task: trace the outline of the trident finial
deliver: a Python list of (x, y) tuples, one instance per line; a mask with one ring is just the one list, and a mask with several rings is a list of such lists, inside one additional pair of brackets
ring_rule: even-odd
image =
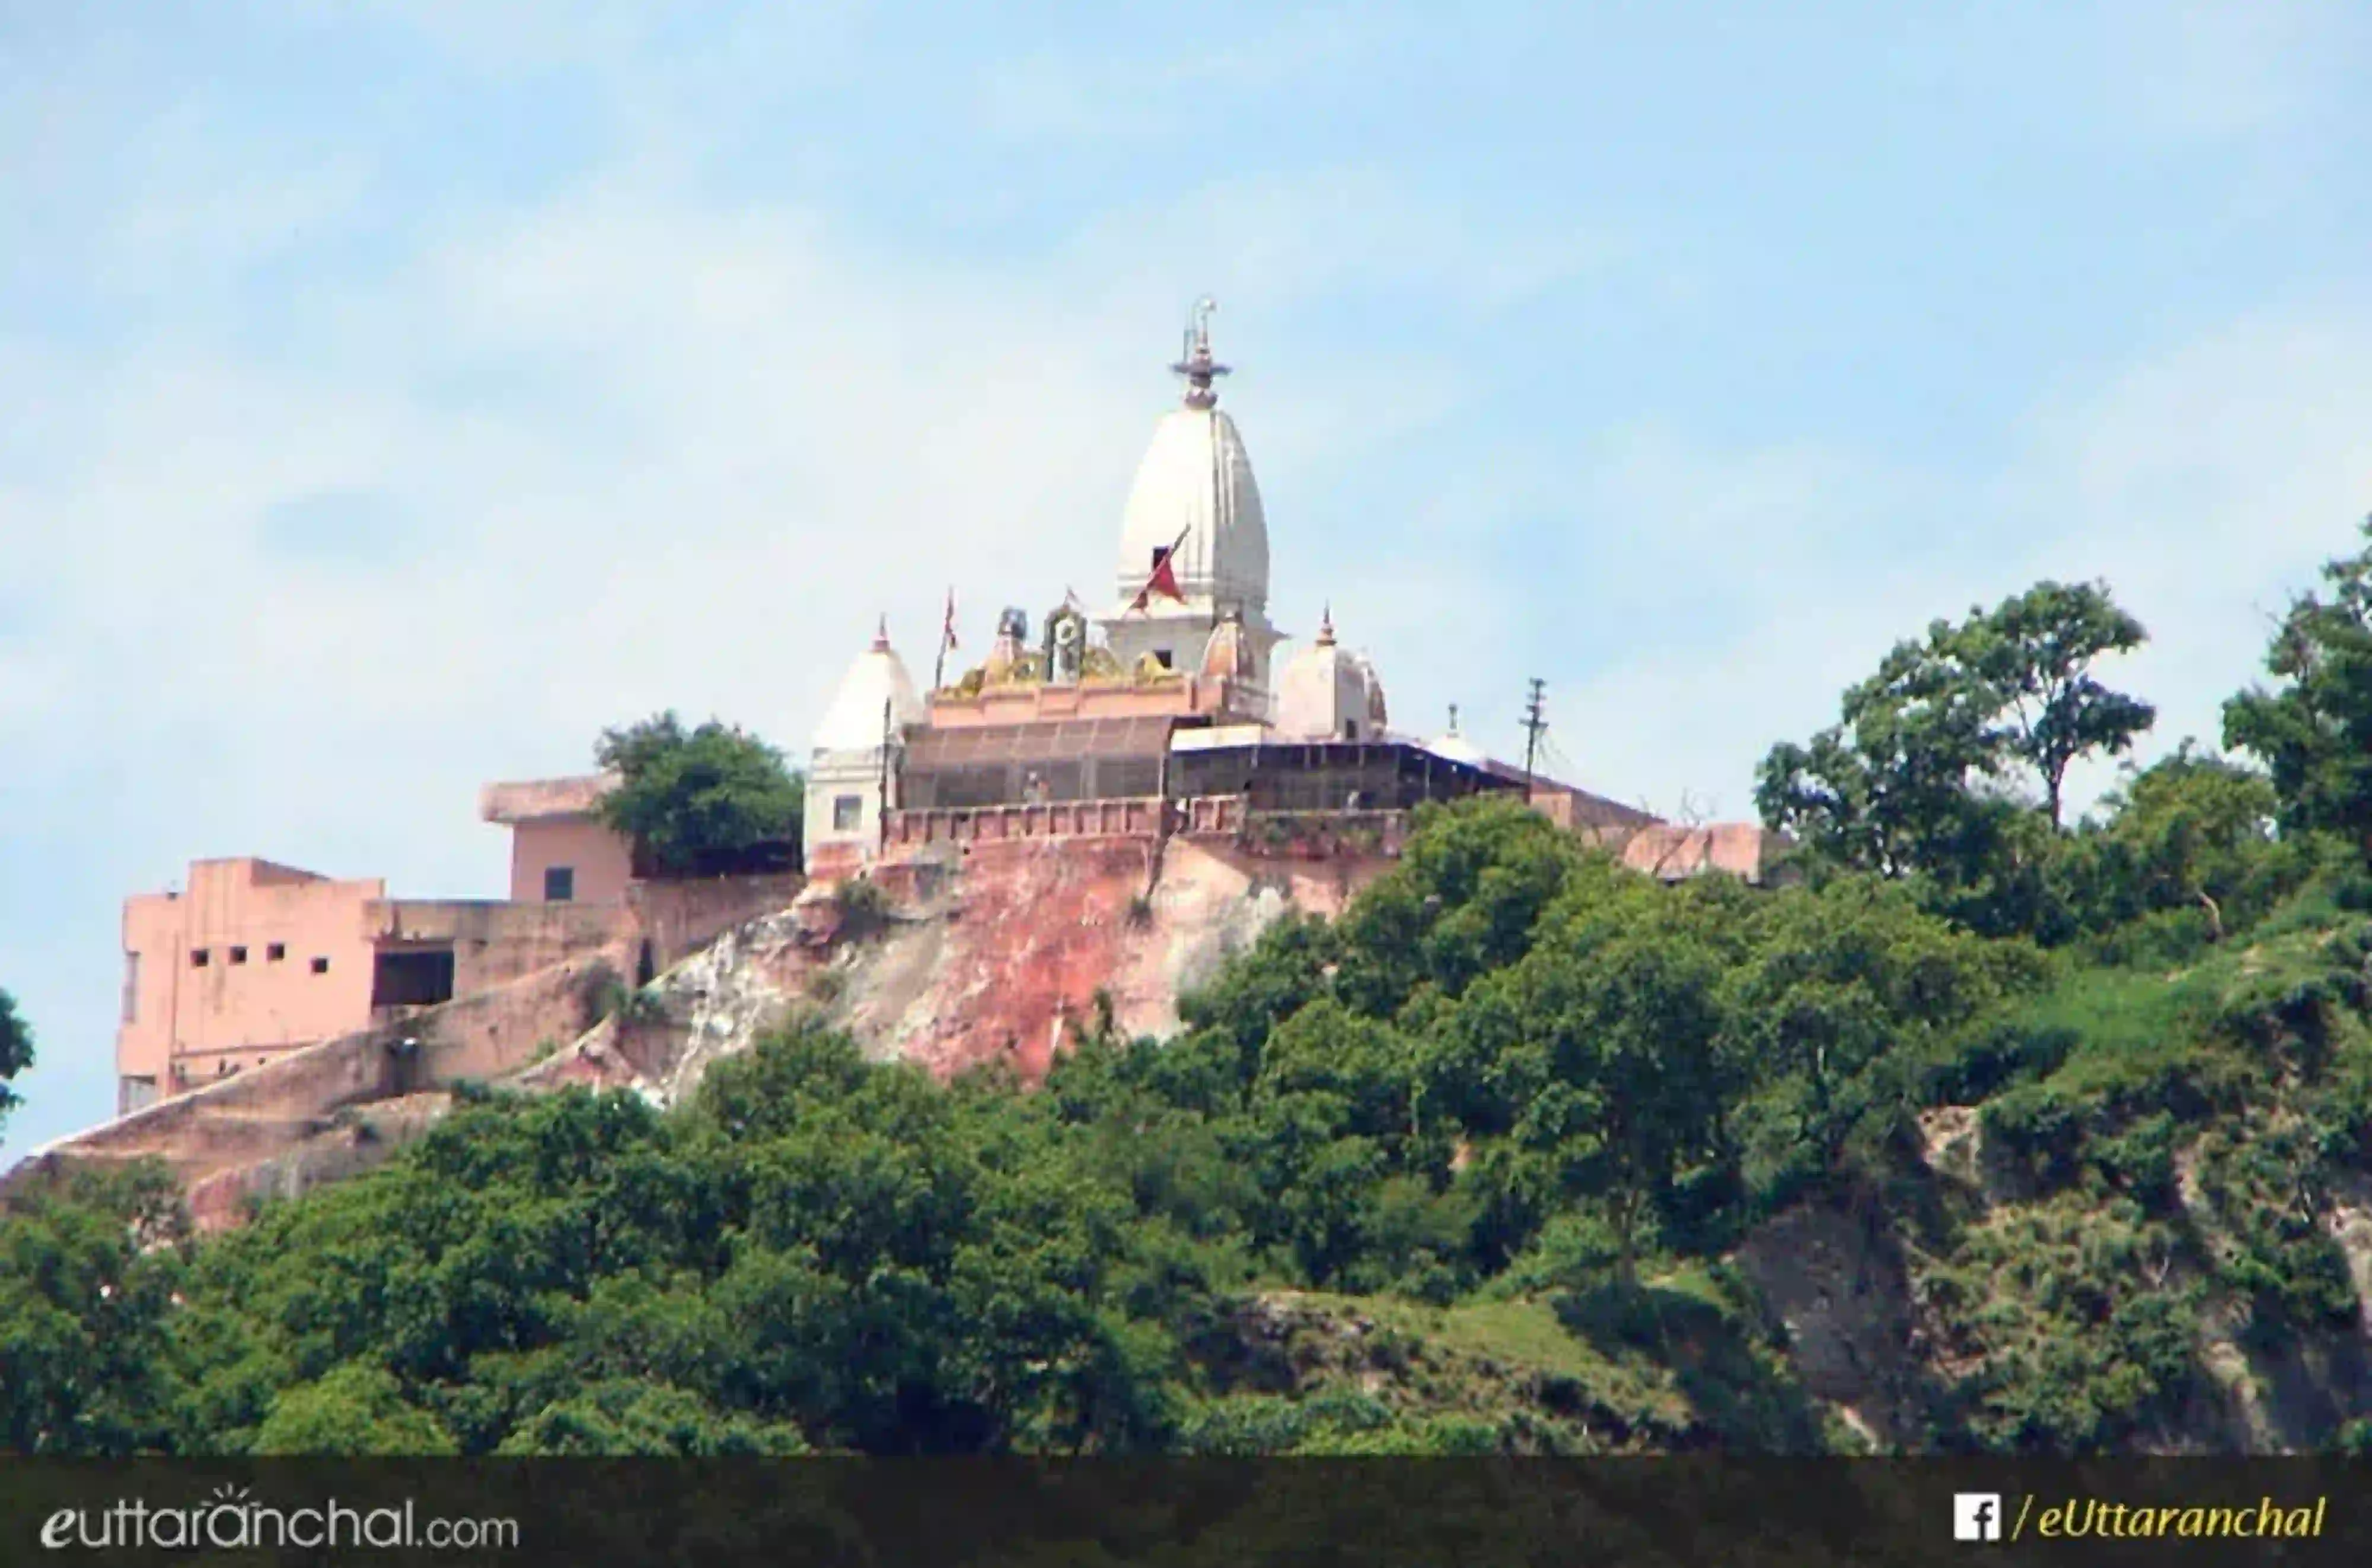
[(1217, 397), (1212, 387), (1213, 378), (1228, 373), (1228, 367), (1215, 364), (1212, 357), (1208, 320), (1217, 308), (1216, 301), (1205, 295), (1198, 299), (1190, 314), (1183, 357), (1170, 367), (1173, 372), (1185, 377), (1190, 385), (1184, 401), (1189, 408), (1206, 409), (1215, 406)]

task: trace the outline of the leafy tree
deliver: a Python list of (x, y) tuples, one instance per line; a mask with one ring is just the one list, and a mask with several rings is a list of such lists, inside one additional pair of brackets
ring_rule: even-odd
[(81, 1172), (29, 1184), (0, 1212), (0, 1454), (122, 1457), (158, 1446), (170, 1430), (173, 1297), (189, 1237), (176, 1186), (161, 1168), (137, 1167), (101, 1175)]
[(2044, 581), (1986, 611), (1978, 610), (1948, 638), (1948, 645), (1969, 670), (2006, 705), (2004, 739), (2010, 752), (2037, 773), (2043, 788), (2045, 813), (2054, 826), (2062, 821), (2064, 774), (2075, 760), (2088, 754), (2119, 755), (2156, 722), (2153, 705), (2104, 686), (2091, 671), (2100, 656), (2133, 651), (2147, 639), (2141, 622), (2115, 604), (2105, 583), (2068, 585)]
[(2277, 684), (2270, 690), (2259, 684), (2227, 701), (2224, 714), (2224, 744), (2262, 758), (2270, 771), (2285, 830), (2325, 830), (2341, 834), (2372, 856), (2372, 516), (2361, 527), (2367, 546), (2355, 554), (2328, 562), (2322, 571), (2326, 591), (2302, 593), (2293, 601), (2270, 643), (2264, 665)]
[(410, 1457), (450, 1456), (458, 1452), (452, 1439), (432, 1414), (407, 1402), (396, 1379), (383, 1368), (347, 1364), (314, 1382), (291, 1388), (280, 1396), (257, 1437), (252, 1451), (263, 1456)]
[(632, 840), (664, 871), (680, 874), (699, 871), (763, 845), (799, 842), (804, 807), (804, 776), (789, 769), (779, 751), (738, 728), (712, 720), (689, 732), (671, 710), (634, 725), (605, 730), (596, 749), (597, 762), (622, 781), (600, 803), (603, 821)]
[(1773, 749), (1759, 768), (1756, 801), (1767, 825), (1790, 836), (1823, 863), (1896, 877), (1924, 871), (1954, 884), (1971, 879), (1998, 840), (2007, 803), (1979, 794), (1979, 784), (1999, 778), (2006, 763), (2003, 738), (1994, 722), (2002, 705), (1999, 692), (1977, 675), (1957, 653), (1957, 630), (1937, 621), (1925, 642), (1901, 642), (1885, 657), (1878, 672), (1843, 694), (1841, 723), (1817, 734), (1806, 747), (1785, 742)]
[(2280, 798), (2269, 777), (2240, 763), (2200, 751), (2188, 738), (2176, 750), (2145, 769), (2132, 769), (2102, 803), (2105, 819), (2079, 836), (2063, 871), (2087, 926), (2104, 931), (2157, 912), (2190, 910), (2204, 913), (2208, 940), (2215, 940), (2263, 913), (2274, 899), (2296, 884), (2310, 865), (2310, 845), (2283, 842), (2275, 833)]
[[(1986, 933), (2064, 937), (2071, 933), (2052, 895), (2048, 868), (2056, 853), (2066, 771), (2081, 756), (2124, 751), (2156, 717), (2150, 705), (2104, 686), (2092, 672), (2100, 656), (2138, 646), (2145, 633), (2100, 586), (2044, 583), (1958, 623), (1933, 621), (1924, 639), (1899, 643), (1873, 676), (1844, 692), (1840, 723), (1800, 744), (1782, 743), (1767, 754), (1758, 772), (1756, 804), (1766, 824), (1795, 840), (1818, 874), (1866, 870), (1891, 878), (1918, 877), (1931, 887), (1935, 905)], [(2041, 788), (2040, 811), (2029, 812), (2016, 785), (2022, 771), (2032, 772)]]
[(10, 1081), (31, 1065), (34, 1059), (32, 1030), (17, 1011), (15, 1001), (7, 991), (0, 988), (0, 1131), (5, 1131), (8, 1112), (22, 1101), (9, 1087)]

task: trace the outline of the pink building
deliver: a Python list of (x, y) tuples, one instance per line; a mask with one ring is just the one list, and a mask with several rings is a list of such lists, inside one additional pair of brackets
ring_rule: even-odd
[(481, 794), (481, 818), (512, 828), (511, 902), (614, 904), (623, 900), (634, 875), (632, 846), (600, 821), (598, 813), (599, 800), (618, 784), (614, 776), (590, 776), (488, 784)]
[(193, 862), (185, 891), (132, 896), (122, 916), (125, 970), (118, 1043), (119, 1113), (127, 1113), (205, 1082), (270, 1062), (280, 1055), (427, 1006), (488, 989), (627, 937), (634, 922), (622, 900), (540, 903), (390, 900), (381, 878), (342, 880), (251, 857)]

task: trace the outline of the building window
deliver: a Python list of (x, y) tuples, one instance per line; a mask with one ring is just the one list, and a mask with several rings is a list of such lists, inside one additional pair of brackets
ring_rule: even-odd
[(210, 951), (205, 948), (192, 949), (191, 956), (192, 968), (202, 968), (208, 967), (210, 960)]
[(546, 902), (562, 902), (574, 901), (574, 869), (569, 866), (552, 866), (545, 868), (543, 881), (543, 896)]
[(832, 828), (835, 832), (844, 832), (855, 830), (861, 823), (862, 812), (862, 797), (854, 794), (834, 796), (832, 807)]
[(1356, 721), (1350, 721), (1346, 720), (1343, 725), (1343, 739), (1355, 741), (1358, 738), (1358, 732)]
[(450, 947), (382, 952), (377, 955), (373, 981), (372, 1007), (432, 1005), (449, 1001), (454, 994), (456, 973), (455, 955)]
[(242, 945), (237, 945), (228, 948), (228, 961), (234, 965), (244, 965), (248, 960), (248, 948)]
[(310, 960), (310, 971), (315, 975), (326, 974), (330, 968), (330, 959), (326, 957), (316, 957)]
[(1157, 648), (1151, 651), (1154, 658), (1164, 670), (1174, 668), (1173, 651), (1168, 648)]
[[(125, 971), (122, 993), (122, 1021), (128, 1025), (136, 1021), (141, 957), (139, 953), (127, 951), (125, 955)], [(149, 1082), (152, 1089), (155, 1082), (152, 1078)]]
[(285, 957), (285, 947), (284, 943), (274, 942), (267, 945), (266, 951), (267, 961), (283, 961)]
[(157, 1081), (154, 1075), (125, 1075), (119, 1079), (119, 1115), (128, 1115), (145, 1109), (157, 1101)]

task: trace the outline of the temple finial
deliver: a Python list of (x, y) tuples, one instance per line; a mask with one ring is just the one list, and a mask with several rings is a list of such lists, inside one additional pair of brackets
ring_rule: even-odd
[(1331, 615), (1331, 601), (1329, 601), (1321, 614), (1321, 623), (1316, 640), (1319, 646), (1331, 646), (1334, 645), (1335, 635)]
[(1458, 734), (1458, 704), (1453, 703), (1448, 705), (1448, 732), (1453, 735)]
[(881, 653), (890, 651), (890, 644), (887, 633), (886, 623), (886, 612), (880, 616), (872, 645), (872, 651)]
[(1196, 301), (1186, 330), (1183, 357), (1170, 366), (1172, 372), (1185, 377), (1189, 387), (1183, 401), (1189, 408), (1206, 409), (1215, 406), (1217, 400), (1213, 386), (1214, 378), (1229, 373), (1229, 367), (1214, 363), (1210, 343), (1209, 319), (1217, 308), (1215, 301), (1206, 296)]

